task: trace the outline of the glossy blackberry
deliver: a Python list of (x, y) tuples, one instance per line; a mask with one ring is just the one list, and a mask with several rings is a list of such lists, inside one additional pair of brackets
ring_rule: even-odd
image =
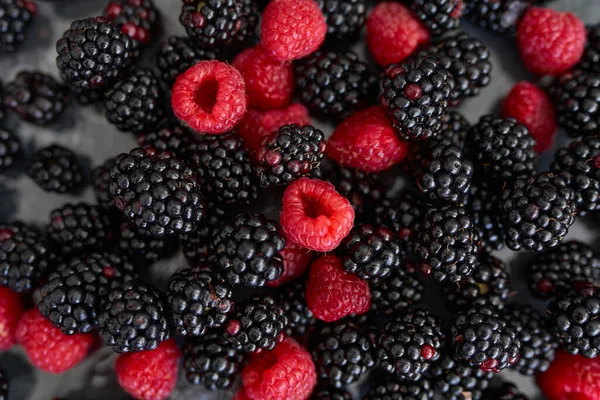
[(368, 1), (364, 0), (317, 0), (318, 4), (322, 11), (326, 21), (328, 30), (327, 33), (330, 38), (334, 40), (354, 40), (358, 39), (360, 32), (366, 21)]
[(600, 73), (600, 24), (587, 27), (587, 38), (583, 55), (578, 65), (578, 67), (586, 71)]
[(99, 317), (101, 335), (104, 342), (107, 346), (112, 346), (116, 353), (125, 353), (156, 349), (161, 342), (168, 339), (170, 335), (167, 319), (167, 313), (160, 293), (155, 288), (134, 280), (126, 282), (121, 286), (109, 292)]
[(429, 370), (435, 391), (446, 399), (451, 400), (482, 400), (482, 391), (486, 390), (495, 373), (491, 372), (485, 372), (478, 368), (472, 367), (465, 363), (455, 360), (449, 355), (444, 355), (440, 360), (433, 364)]
[(75, 20), (57, 43), (56, 47), (58, 54), (56, 61), (62, 77), (69, 84), (86, 91), (99, 90), (107, 88), (120, 79), (133, 60), (133, 43), (129, 36), (123, 34), (119, 28), (111, 24), (103, 17)]
[(116, 237), (114, 240), (114, 244), (120, 252), (135, 261), (146, 263), (152, 263), (169, 256), (176, 250), (176, 242), (170, 238), (157, 238), (144, 231), (139, 229), (134, 225), (127, 222), (122, 222), (119, 227)]
[(428, 379), (424, 378), (415, 382), (399, 380), (392, 377), (386, 377), (370, 388), (369, 392), (365, 396), (362, 400), (432, 400), (435, 395), (432, 382)]
[(122, 131), (127, 132), (139, 133), (154, 128), (163, 116), (162, 92), (159, 82), (150, 69), (137, 68), (123, 80), (119, 81), (110, 91), (106, 93), (104, 104), (108, 121)]
[(441, 35), (459, 27), (463, 4), (461, 0), (413, 0), (410, 4), (413, 11), (433, 35)]
[(214, 258), (209, 253), (209, 243), (213, 231), (231, 216), (226, 213), (225, 209), (209, 200), (205, 206), (205, 211), (206, 217), (203, 223), (195, 230), (187, 234), (181, 236), (181, 247), (184, 255), (190, 265), (195, 265), (204, 263), (210, 258)]
[(192, 134), (184, 128), (173, 123), (167, 122), (157, 129), (153, 129), (149, 132), (145, 132), (137, 136), (137, 141), (140, 147), (150, 146), (160, 152), (168, 151), (180, 159), (185, 160), (188, 158), (188, 152), (190, 144), (196, 140)]
[(520, 392), (516, 385), (507, 382), (502, 384), (503, 385), (495, 389), (491, 389), (485, 392), (484, 397), (485, 400), (530, 400), (527, 396)]
[(256, 171), (262, 187), (286, 186), (301, 177), (310, 176), (313, 170), (319, 169), (326, 144), (324, 135), (322, 131), (309, 125), (301, 126), (294, 124), (281, 126), (278, 131), (265, 139), (261, 148), (256, 155), (258, 165)]
[(256, 37), (255, 33), (260, 19), (260, 14), (256, 0), (242, 0), (241, 19), (241, 24), (240, 28), (234, 37), (234, 41), (244, 46), (243, 42), (248, 41), (252, 44), (252, 40)]
[(0, 400), (8, 400), (8, 393), (9, 383), (6, 375), (4, 371), (0, 370)]
[(196, 46), (189, 38), (176, 36), (171, 36), (160, 44), (156, 57), (156, 64), (160, 72), (160, 76), (163, 82), (169, 87), (173, 85), (177, 77), (192, 66), (201, 61), (208, 60), (216, 60), (219, 54), (219, 49), (207, 49)]
[(312, 400), (352, 400), (351, 394), (344, 389), (339, 389), (332, 387), (324, 385), (320, 385), (315, 388), (311, 397), (309, 398)]
[(188, 381), (194, 385), (204, 384), (207, 389), (212, 390), (225, 389), (231, 387), (234, 383), (241, 369), (243, 360), (243, 354), (230, 343), (223, 339), (221, 334), (211, 332), (189, 340), (183, 347), (183, 367)]
[(31, 1), (5, 0), (0, 0), (0, 53), (9, 53), (14, 51), (21, 43), (25, 41), (27, 31), (33, 19), (37, 12), (37, 7), (35, 3)]
[(92, 172), (92, 184), (98, 205), (108, 211), (114, 207), (114, 200), (110, 194), (109, 190), (110, 182), (110, 169), (115, 165), (115, 159), (111, 157), (105, 161), (102, 165), (97, 166)]
[(518, 179), (515, 183), (504, 190), (502, 196), (503, 221), (506, 246), (515, 251), (522, 249), (538, 252), (548, 248), (556, 247), (564, 238), (568, 232), (569, 227), (573, 224), (576, 211), (574, 193), (567, 185), (566, 181), (562, 177), (546, 172), (529, 179)]
[(515, 33), (517, 24), (521, 17), (529, 7), (530, 0), (469, 0), (464, 2), (464, 15), (475, 24), (492, 32), (502, 34), (508, 33), (511, 34)]
[(472, 183), (466, 208), (473, 218), (476, 227), (479, 229), (482, 249), (488, 252), (498, 251), (504, 249), (504, 230), (502, 222), (500, 202), (501, 198), (501, 192), (494, 183), (490, 183), (482, 179), (478, 179)]
[(318, 51), (299, 61), (295, 65), (295, 74), (296, 90), (300, 99), (311, 111), (333, 118), (344, 118), (354, 111), (366, 106), (371, 83), (370, 75), (367, 64), (360, 61), (357, 54), (353, 52)]
[(31, 163), (28, 168), (27, 173), (44, 191), (62, 193), (71, 192), (83, 182), (82, 169), (81, 165), (75, 154), (70, 150), (57, 145), (51, 145), (36, 152)]
[(283, 309), (269, 296), (253, 297), (237, 307), (235, 313), (228, 322), (225, 327), (226, 331), (225, 338), (237, 348), (248, 353), (264, 350), (270, 351), (280, 342), (283, 340), (288, 323), (288, 319)]
[(411, 261), (403, 261), (401, 266), (392, 270), (390, 275), (385, 278), (371, 280), (369, 283), (371, 294), (371, 311), (388, 316), (399, 315), (419, 303), (424, 293), (424, 287), (418, 274), (415, 263)]
[(471, 365), (487, 372), (498, 372), (518, 362), (521, 342), (516, 329), (510, 325), (506, 318), (500, 315), (492, 306), (477, 306), (455, 314), (450, 324), (450, 333), (455, 359), (466, 361)]
[(10, 132), (0, 128), (0, 171), (12, 166), (19, 154), (21, 149), (21, 145), (20, 141), (16, 135), (14, 135)]
[(39, 312), (50, 321), (64, 333), (68, 335), (91, 332), (98, 327), (98, 314), (101, 310), (101, 306), (108, 292), (120, 286), (125, 282), (139, 278), (133, 266), (123, 257), (113, 253), (88, 253), (72, 258), (69, 262), (59, 265), (58, 269), (50, 273), (48, 281), (41, 289), (41, 300), (38, 305)]
[(160, 13), (151, 0), (111, 0), (105, 8), (104, 15), (110, 22), (113, 25), (131, 38), (133, 46), (133, 50), (135, 57), (139, 56), (140, 49), (154, 39), (160, 34)]
[(277, 299), (279, 304), (288, 320), (288, 324), (285, 330), (286, 334), (295, 338), (300, 339), (315, 325), (316, 320), (308, 307), (305, 294), (306, 286), (304, 282), (292, 282), (279, 288)]
[(436, 58), (424, 56), (415, 56), (400, 64), (392, 64), (387, 67), (381, 78), (382, 93), (380, 97), (380, 103), (385, 109), (397, 135), (404, 140), (426, 140), (436, 135), (441, 128), (441, 119), (446, 111), (450, 94), (452, 88), (449, 82), (450, 76), (448, 71), (440, 66)]
[(471, 127), (470, 123), (465, 118), (462, 114), (454, 110), (449, 110), (441, 119), (441, 128), (438, 134), (433, 140), (440, 141), (444, 140), (451, 144), (452, 144), (461, 149), (463, 149), (469, 131)]
[(110, 171), (111, 181), (109, 187), (110, 194), (115, 198), (115, 206), (125, 214), (125, 216), (139, 228), (147, 231), (156, 237), (160, 237), (191, 232), (197, 227), (204, 217), (203, 195), (200, 191), (200, 184), (193, 170), (181, 161), (168, 152), (159, 152), (149, 147), (145, 149), (137, 148), (116, 157), (115, 164)]
[(185, 28), (188, 35), (197, 45), (206, 48), (214, 48), (231, 44), (242, 26), (244, 16), (242, 10), (243, 0), (188, 0), (183, 3), (180, 16), (180, 22)]
[(0, 224), (0, 285), (7, 287), (16, 292), (21, 293), (29, 293), (34, 289), (38, 281), (47, 268), (52, 258), (50, 251), (50, 247), (45, 237), (39, 233), (36, 229), (20, 222), (16, 222), (9, 224)]

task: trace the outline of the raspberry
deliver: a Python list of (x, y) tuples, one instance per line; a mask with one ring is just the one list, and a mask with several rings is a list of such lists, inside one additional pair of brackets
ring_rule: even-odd
[(21, 299), (19, 295), (8, 288), (0, 287), (0, 351), (7, 351), (16, 343), (15, 332), (19, 321), (24, 311), (24, 307)]
[(553, 106), (550, 97), (541, 89), (531, 82), (521, 81), (514, 86), (504, 100), (502, 112), (502, 118), (513, 118), (523, 125), (527, 127), (532, 137), (536, 140), (536, 144), (535, 148), (536, 152), (541, 153), (549, 149), (553, 144), (558, 128)]
[(17, 341), (23, 348), (32, 364), (43, 371), (55, 374), (61, 373), (73, 367), (84, 359), (93, 343), (94, 339), (93, 334), (77, 334), (70, 336), (64, 334), (49, 321), (44, 318), (37, 309), (30, 309), (24, 313), (19, 323), (15, 334)]
[(291, 99), (294, 89), (294, 71), (291, 63), (279, 61), (270, 56), (262, 47), (258, 46), (245, 50), (237, 55), (231, 64), (239, 70), (245, 80), (249, 104), (250, 107), (261, 110), (266, 110), (275, 109), (287, 106)]
[(342, 240), (350, 231), (354, 222), (354, 210), (348, 200), (335, 191), (335, 187), (329, 183), (315, 179), (301, 178), (289, 186), (284, 193), (280, 222), (285, 233), (290, 240), (306, 248), (317, 251), (327, 252), (336, 248)]
[(572, 13), (560, 12), (547, 8), (540, 8), (534, 7), (526, 12), (518, 28), (517, 39), (521, 57), (527, 69), (535, 74), (545, 74), (557, 76), (566, 71), (578, 63), (583, 54), (586, 38), (586, 31), (583, 22)]
[(193, 129), (201, 133), (220, 134), (232, 129), (243, 117), (247, 109), (248, 100), (245, 91), (244, 79), (238, 70), (228, 64), (212, 60), (199, 62), (178, 77), (173, 87), (171, 100), (173, 111), (177, 117), (185, 122)]
[(427, 29), (417, 17), (406, 7), (400, 3), (390, 2), (380, 2), (373, 10), (367, 20), (367, 42), (368, 48), (377, 63), (383, 67), (393, 63), (399, 63), (412, 54), (420, 47), (427, 45), (429, 41), (429, 33)]
[(306, 287), (307, 304), (314, 317), (326, 322), (333, 322), (351, 314), (364, 314), (369, 310), (371, 303), (371, 293), (367, 282), (354, 275), (344, 271), (341, 259), (333, 255), (324, 255), (315, 261), (311, 267)]
[(378, 172), (389, 168), (398, 163), (406, 156), (408, 149), (408, 143), (397, 137), (392, 126), (382, 108), (378, 106), (374, 106), (357, 112), (338, 125), (329, 140), (326, 151), (327, 155), (339, 164), (347, 167), (359, 169), (368, 172)]
[(279, 287), (286, 283), (301, 277), (307, 270), (314, 256), (314, 252), (295, 243), (286, 237), (285, 236), (286, 247), (278, 253), (283, 257), (284, 266), (284, 270), (281, 276), (277, 279), (266, 283), (267, 287)]
[(160, 400), (168, 398), (176, 384), (177, 380), (179, 363), (181, 353), (173, 338), (164, 342), (155, 350), (129, 354), (121, 354), (117, 359), (115, 365), (115, 369), (119, 383), (124, 390), (137, 399), (148, 400)]
[(568, 399), (579, 400), (594, 400), (600, 398), (600, 358), (589, 359), (579, 355), (573, 355), (561, 350), (557, 352), (554, 360), (547, 371), (537, 376), (537, 384), (545, 396), (549, 400), (564, 400)]
[(254, 354), (242, 372), (243, 388), (249, 398), (256, 400), (302, 400), (308, 398), (316, 384), (316, 373), (315, 366), (310, 354), (298, 343), (293, 338), (287, 338), (271, 351)]
[(261, 27), (261, 44), (272, 56), (283, 61), (288, 61), (304, 57), (316, 51), (324, 41), (327, 31), (325, 19), (316, 1), (312, 0), (272, 0), (263, 12)]

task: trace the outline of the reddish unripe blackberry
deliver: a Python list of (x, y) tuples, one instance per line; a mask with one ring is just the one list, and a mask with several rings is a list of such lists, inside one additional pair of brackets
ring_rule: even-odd
[(485, 181), (480, 178), (475, 180), (472, 184), (469, 193), (468, 201), (466, 208), (473, 218), (476, 227), (480, 230), (481, 248), (487, 252), (498, 251), (504, 249), (504, 231), (501, 212), (501, 192), (495, 182), (491, 182)]

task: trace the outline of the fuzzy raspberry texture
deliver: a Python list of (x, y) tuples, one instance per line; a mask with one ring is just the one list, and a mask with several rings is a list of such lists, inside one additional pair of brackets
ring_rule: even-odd
[(6, 351), (12, 348), (16, 342), (15, 332), (19, 321), (24, 311), (24, 307), (20, 296), (16, 293), (9, 289), (4, 287), (0, 287), (0, 351)]
[(291, 62), (281, 61), (275, 59), (259, 45), (245, 50), (238, 54), (233, 61), (232, 65), (239, 70), (245, 80), (247, 93), (249, 102), (249, 107), (260, 110), (268, 110), (281, 108), (287, 106), (290, 102), (294, 89), (294, 76), (293, 67)]
[(69, 336), (64, 334), (49, 321), (44, 318), (36, 308), (28, 310), (24, 313), (18, 324), (15, 337), (24, 350), (32, 364), (43, 371), (55, 374), (59, 374), (75, 366), (86, 357), (94, 341), (93, 334), (77, 334)]
[(341, 259), (334, 255), (324, 255), (317, 259), (311, 266), (306, 287), (306, 297), (309, 310), (313, 313), (314, 317), (325, 322), (333, 322), (352, 314), (364, 314), (369, 311), (371, 303), (371, 293), (367, 281), (360, 279), (357, 275), (346, 272), (343, 268)]
[(412, 54), (419, 48), (428, 45), (430, 37), (428, 30), (416, 16), (406, 7), (400, 3), (387, 1), (377, 4), (369, 16), (366, 23), (367, 35), (367, 45), (376, 62), (383, 67), (393, 63), (399, 63)]
[(279, 287), (302, 276), (307, 270), (314, 256), (314, 251), (310, 250), (299, 245), (286, 237), (286, 246), (279, 254), (283, 257), (284, 265), (284, 270), (282, 274), (278, 279), (271, 281), (267, 281), (267, 286), (272, 287)]
[(242, 378), (243, 388), (248, 398), (255, 400), (303, 400), (309, 397), (316, 383), (316, 369), (310, 353), (292, 338), (288, 337), (271, 351), (265, 351), (252, 355), (247, 365), (242, 371)]
[(209, 61), (203, 61), (191, 67), (177, 78), (172, 90), (172, 108), (175, 115), (199, 133), (220, 134), (230, 130), (242, 119), (247, 110), (248, 101), (244, 79), (237, 69), (225, 63), (214, 60)]
[(261, 31), (261, 45), (274, 57), (285, 62), (304, 57), (316, 51), (324, 41), (327, 31), (326, 21), (317, 2), (313, 0), (272, 0), (265, 9), (262, 16)]
[(502, 117), (505, 118), (512, 117), (520, 123), (527, 127), (530, 133), (536, 141), (536, 145), (535, 150), (539, 153), (546, 151), (552, 146), (557, 133), (558, 127), (554, 110), (550, 97), (541, 89), (531, 82), (521, 81), (516, 84), (511, 90), (503, 102)]
[(353, 227), (355, 215), (354, 210), (349, 201), (337, 192), (332, 184), (317, 179), (301, 178), (288, 186), (284, 193), (280, 218), (280, 223), (288, 239), (305, 248), (321, 252), (328, 252), (334, 250), (348, 234)]
[(398, 138), (389, 120), (380, 106), (374, 106), (367, 109), (356, 112), (337, 126), (327, 145), (326, 154), (340, 165), (361, 170), (367, 172), (377, 172), (387, 169), (400, 162), (406, 155), (409, 147), (408, 143)]
[(555, 358), (546, 372), (542, 373), (537, 376), (537, 383), (542, 392), (547, 400), (596, 400), (600, 399), (600, 358), (586, 358), (580, 355), (572, 355), (563, 350), (556, 351)]
[(161, 343), (155, 350), (124, 354), (119, 355), (115, 364), (115, 369), (119, 383), (123, 389), (133, 397), (142, 400), (162, 400), (168, 398), (176, 385), (179, 365), (179, 361), (181, 357), (181, 353), (174, 339), (170, 339)]
[(527, 69), (532, 73), (542, 75), (546, 74), (556, 76), (568, 70), (579, 62), (583, 54), (586, 38), (586, 31), (584, 23), (575, 15), (571, 13), (557, 11), (547, 8), (541, 8), (533, 7), (526, 12), (518, 28), (517, 39), (521, 57)]

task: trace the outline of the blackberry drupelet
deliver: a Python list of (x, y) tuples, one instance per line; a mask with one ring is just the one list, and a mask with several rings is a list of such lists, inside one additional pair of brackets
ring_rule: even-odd
[(449, 110), (441, 119), (441, 128), (437, 136), (432, 140), (441, 141), (446, 141), (450, 144), (452, 144), (461, 149), (463, 149), (469, 131), (471, 127), (470, 123), (465, 118), (462, 114), (454, 110)]
[(311, 397), (309, 398), (312, 400), (352, 400), (351, 394), (344, 389), (339, 389), (328, 386), (320, 385), (315, 388)]
[(160, 76), (162, 80), (168, 87), (172, 87), (177, 77), (191, 67), (200, 61), (217, 59), (219, 53), (219, 49), (207, 49), (196, 46), (189, 38), (176, 36), (171, 36), (160, 44), (156, 57), (156, 64), (160, 72)]
[(144, 231), (139, 229), (134, 225), (128, 222), (124, 222), (120, 224), (114, 240), (114, 243), (120, 252), (135, 261), (143, 263), (153, 263), (172, 254), (177, 249), (176, 241), (171, 238), (157, 238)]
[(453, 400), (482, 400), (482, 391), (486, 390), (495, 373), (491, 372), (485, 372), (478, 368), (472, 367), (465, 363), (454, 360), (450, 355), (444, 355), (440, 360), (433, 364), (429, 370), (434, 388), (436, 393), (442, 395), (444, 399)]
[(68, 263), (60, 264), (57, 270), (50, 273), (48, 281), (41, 289), (41, 300), (38, 305), (39, 312), (65, 334), (72, 335), (79, 333), (89, 333), (98, 327), (98, 315), (108, 292), (120, 286), (127, 281), (138, 279), (138, 275), (133, 266), (128, 260), (114, 253), (89, 253), (72, 258)]
[(146, 146), (150, 146), (160, 152), (168, 151), (180, 159), (185, 160), (188, 158), (187, 152), (191, 143), (192, 143), (196, 140), (191, 132), (182, 127), (174, 123), (166, 122), (156, 130), (152, 129), (149, 133), (145, 132), (137, 136), (137, 141), (140, 147), (145, 148)]
[(196, 265), (204, 263), (208, 261), (215, 262), (214, 258), (209, 251), (209, 244), (212, 232), (226, 220), (231, 217), (222, 207), (209, 200), (205, 206), (205, 211), (206, 217), (203, 223), (195, 230), (187, 234), (181, 236), (181, 247), (184, 255), (190, 265)]
[(234, 38), (234, 42), (244, 45), (244, 42), (248, 40), (251, 43), (250, 39), (255, 39), (256, 35), (255, 34), (260, 18), (260, 14), (256, 0), (242, 0), (241, 19), (241, 25)]
[(156, 349), (161, 342), (168, 339), (170, 335), (167, 319), (167, 315), (161, 294), (155, 288), (134, 280), (126, 282), (121, 286), (109, 292), (99, 317), (101, 337), (107, 346), (112, 346), (116, 353), (125, 353)]
[(294, 281), (279, 288), (278, 293), (277, 300), (284, 313), (288, 320), (288, 324), (285, 331), (287, 336), (291, 336), (297, 339), (301, 339), (315, 324), (316, 320), (308, 307), (305, 294), (306, 288), (305, 282)]
[(125, 79), (120, 81), (106, 93), (104, 104), (108, 121), (122, 131), (127, 132), (139, 133), (154, 128), (163, 116), (163, 110), (162, 91), (158, 80), (150, 69), (136, 68)]
[(583, 55), (577, 67), (589, 72), (600, 73), (600, 24), (587, 27), (587, 38)]
[(15, 135), (10, 132), (0, 128), (0, 171), (12, 166), (19, 154), (21, 149), (21, 144), (19, 138)]
[(350, 41), (354, 41), (359, 38), (360, 32), (366, 21), (368, 1), (364, 0), (317, 0), (318, 4), (322, 11), (326, 21), (328, 30), (327, 33), (331, 39)]
[(529, 398), (518, 390), (517, 386), (511, 383), (506, 382), (502, 384), (502, 386), (498, 388), (489, 390), (484, 393), (484, 400), (529, 400)]
[(419, 275), (416, 270), (416, 265), (411, 261), (403, 261), (401, 266), (392, 270), (390, 276), (384, 278), (371, 280), (369, 283), (371, 294), (371, 311), (387, 316), (400, 315), (407, 310), (419, 303), (424, 293), (424, 287)]
[(482, 249), (488, 252), (499, 251), (504, 248), (504, 230), (502, 222), (500, 202), (501, 198), (501, 189), (495, 187), (495, 183), (490, 183), (479, 178), (472, 183), (466, 208), (473, 218), (476, 227), (479, 229)]
[(243, 4), (243, 0), (188, 0), (183, 3), (179, 20), (186, 30), (187, 34), (198, 46), (206, 48), (215, 48), (231, 44), (242, 27), (244, 16), (242, 10)]
[(0, 0), (0, 53), (12, 53), (21, 43), (25, 41), (25, 35), (33, 19), (37, 12), (37, 5), (32, 1), (8, 0)]
[(82, 167), (76, 155), (70, 150), (57, 145), (51, 145), (36, 152), (31, 163), (28, 168), (27, 173), (43, 190), (50, 192), (55, 192), (60, 193), (71, 192), (83, 182)]
[(516, 329), (491, 306), (477, 306), (457, 313), (452, 319), (449, 330), (455, 359), (467, 361), (472, 367), (477, 367), (486, 372), (498, 372), (518, 362), (521, 342)]
[(514, 34), (519, 20), (528, 8), (530, 4), (529, 0), (469, 0), (464, 2), (465, 6), (463, 14), (475, 24), (492, 32), (502, 34)]
[(99, 206), (106, 210), (110, 210), (115, 206), (113, 197), (110, 194), (109, 188), (111, 179), (110, 176), (110, 170), (115, 164), (115, 159), (111, 157), (106, 160), (103, 164), (96, 167), (92, 172), (92, 183), (97, 202)]
[(133, 50), (135, 57), (139, 56), (140, 48), (159, 36), (160, 32), (160, 13), (151, 0), (111, 0), (105, 8), (104, 15), (110, 22), (113, 25), (131, 38), (133, 46)]
[(399, 380), (392, 377), (385, 377), (373, 386), (370, 389), (363, 399), (364, 400), (432, 400), (435, 395), (432, 382), (429, 379), (423, 378), (416, 382)]
[(503, 222), (505, 234), (505, 242), (508, 248), (515, 251), (522, 249), (539, 252), (545, 249), (555, 247), (562, 241), (568, 232), (569, 227), (573, 224), (576, 211), (574, 193), (567, 185), (566, 179), (548, 172), (526, 179), (519, 179), (512, 185), (504, 189), (502, 196)]
[(343, 52), (327, 51), (318, 51), (299, 61), (295, 65), (295, 76), (296, 90), (301, 101), (312, 111), (331, 118), (344, 118), (353, 112), (366, 106), (372, 81), (367, 64), (359, 60), (358, 55), (350, 51)]
[(412, 10), (434, 36), (441, 35), (459, 27), (463, 4), (462, 0), (412, 0), (410, 3)]
[(9, 383), (4, 371), (0, 370), (0, 400), (8, 400), (8, 395)]

